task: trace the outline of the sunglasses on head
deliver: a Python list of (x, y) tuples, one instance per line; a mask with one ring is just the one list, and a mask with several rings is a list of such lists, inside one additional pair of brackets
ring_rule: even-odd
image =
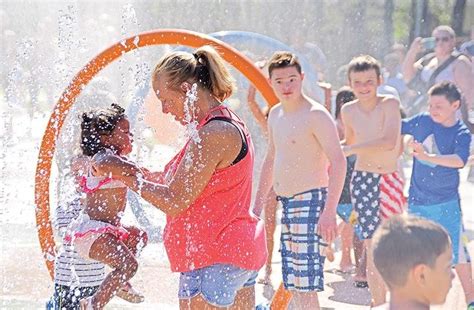
[(440, 41), (444, 42), (448, 42), (451, 38), (446, 36), (444, 37), (436, 37), (435, 40), (436, 42), (440, 42)]

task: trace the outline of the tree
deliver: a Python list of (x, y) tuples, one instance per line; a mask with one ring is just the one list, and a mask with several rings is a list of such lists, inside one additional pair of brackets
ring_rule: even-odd
[(430, 35), (431, 30), (428, 25), (428, 19), (429, 11), (428, 0), (412, 0), (411, 10), (412, 22), (410, 31), (409, 42), (411, 42), (417, 37), (426, 37)]
[(391, 46), (392, 46), (394, 39), (394, 26), (393, 22), (394, 6), (394, 1), (392, 0), (385, 0), (384, 11), (384, 46), (383, 46), (385, 53), (389, 51)]
[(463, 35), (463, 28), (465, 13), (464, 15), (466, 4), (466, 0), (456, 0), (455, 5), (454, 3), (453, 10), (451, 20), (451, 25), (456, 34), (460, 36)]

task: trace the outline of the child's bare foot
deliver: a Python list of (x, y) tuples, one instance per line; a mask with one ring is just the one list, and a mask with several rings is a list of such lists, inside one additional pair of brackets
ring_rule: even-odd
[(140, 303), (144, 301), (145, 299), (143, 295), (132, 287), (130, 283), (127, 282), (117, 291), (116, 296), (127, 301), (131, 303)]
[(329, 245), (328, 245), (325, 250), (326, 259), (330, 262), (333, 262), (335, 258), (334, 256), (334, 252), (331, 246)]
[(265, 271), (264, 277), (258, 280), (258, 283), (261, 284), (267, 285), (271, 284), (270, 276), (272, 272), (272, 270), (271, 266), (266, 266)]
[(340, 271), (343, 273), (351, 273), (355, 272), (355, 266), (351, 263), (342, 263), (341, 261), (340, 267)]

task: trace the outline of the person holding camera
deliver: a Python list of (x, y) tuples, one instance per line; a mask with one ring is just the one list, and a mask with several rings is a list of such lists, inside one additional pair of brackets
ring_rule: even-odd
[[(416, 38), (412, 43), (407, 53), (402, 66), (402, 72), (405, 80), (410, 88), (416, 91), (418, 95), (411, 103), (410, 109), (413, 113), (408, 111), (410, 115), (418, 112), (425, 107), (427, 90), (436, 83), (444, 81), (449, 81), (455, 83), (460, 89), (464, 96), (464, 101), (461, 107), (463, 119), (473, 133), (473, 123), (468, 122), (468, 112), (474, 108), (474, 79), (474, 75), (471, 68), (472, 64), (469, 58), (455, 50), (456, 36), (454, 31), (450, 26), (442, 25), (437, 27), (433, 30), (431, 38)], [(417, 60), (419, 53), (425, 53), (433, 49), (433, 53), (429, 53)]]

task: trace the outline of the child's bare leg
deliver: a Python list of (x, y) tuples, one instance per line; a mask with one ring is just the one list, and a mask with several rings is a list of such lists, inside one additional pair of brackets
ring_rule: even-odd
[(105, 263), (113, 269), (106, 277), (100, 286), (97, 292), (93, 295), (92, 300), (93, 308), (101, 309), (109, 302), (119, 289), (121, 287), (130, 279), (134, 276), (138, 268), (138, 263), (133, 254), (124, 243), (120, 241), (114, 236), (110, 234), (103, 234), (95, 241), (90, 250), (89, 256), (92, 259)]
[(179, 302), (179, 309), (182, 310), (192, 310), (196, 309), (203, 310), (218, 310), (222, 309), (222, 307), (218, 307), (210, 304), (202, 297), (202, 294), (198, 294), (198, 295), (192, 298), (188, 299), (180, 299)]
[(316, 291), (310, 292), (304, 292), (292, 291), (292, 298), (290, 304), (290, 309), (296, 309), (300, 310), (311, 309), (320, 309), (318, 296)]
[(468, 304), (472, 302), (474, 302), (474, 286), (472, 274), (472, 269), (471, 264), (467, 263), (463, 263), (455, 265), (456, 272), (458, 276), (464, 291), (465, 295), (466, 303)]
[(377, 306), (381, 305), (385, 303), (386, 295), (386, 290), (385, 285), (382, 278), (376, 268), (374, 263), (372, 250), (371, 249), (371, 240), (366, 240), (364, 241), (367, 258), (367, 278), (369, 289), (371, 294), (372, 306)]
[(342, 225), (341, 234), (341, 242), (342, 252), (340, 264), (340, 268), (342, 272), (350, 271), (353, 265), (352, 263), (351, 256), (352, 241), (353, 235), (353, 230), (351, 225), (345, 222), (342, 222), (341, 225)]
[(129, 248), (131, 252), (135, 255), (143, 248), (147, 245), (148, 239), (147, 233), (144, 231), (132, 226), (126, 226), (128, 227), (124, 227), (129, 233), (128, 239), (124, 240), (125, 245)]
[(364, 242), (361, 240), (354, 234), (353, 237), (353, 243), (355, 260), (356, 268), (356, 273), (354, 279), (356, 281), (365, 281), (367, 280), (366, 275), (366, 260), (367, 262), (365, 249)]
[(239, 290), (233, 304), (229, 309), (232, 310), (243, 310), (247, 309), (250, 310), (255, 309), (255, 289), (254, 285), (249, 287), (245, 287)]

